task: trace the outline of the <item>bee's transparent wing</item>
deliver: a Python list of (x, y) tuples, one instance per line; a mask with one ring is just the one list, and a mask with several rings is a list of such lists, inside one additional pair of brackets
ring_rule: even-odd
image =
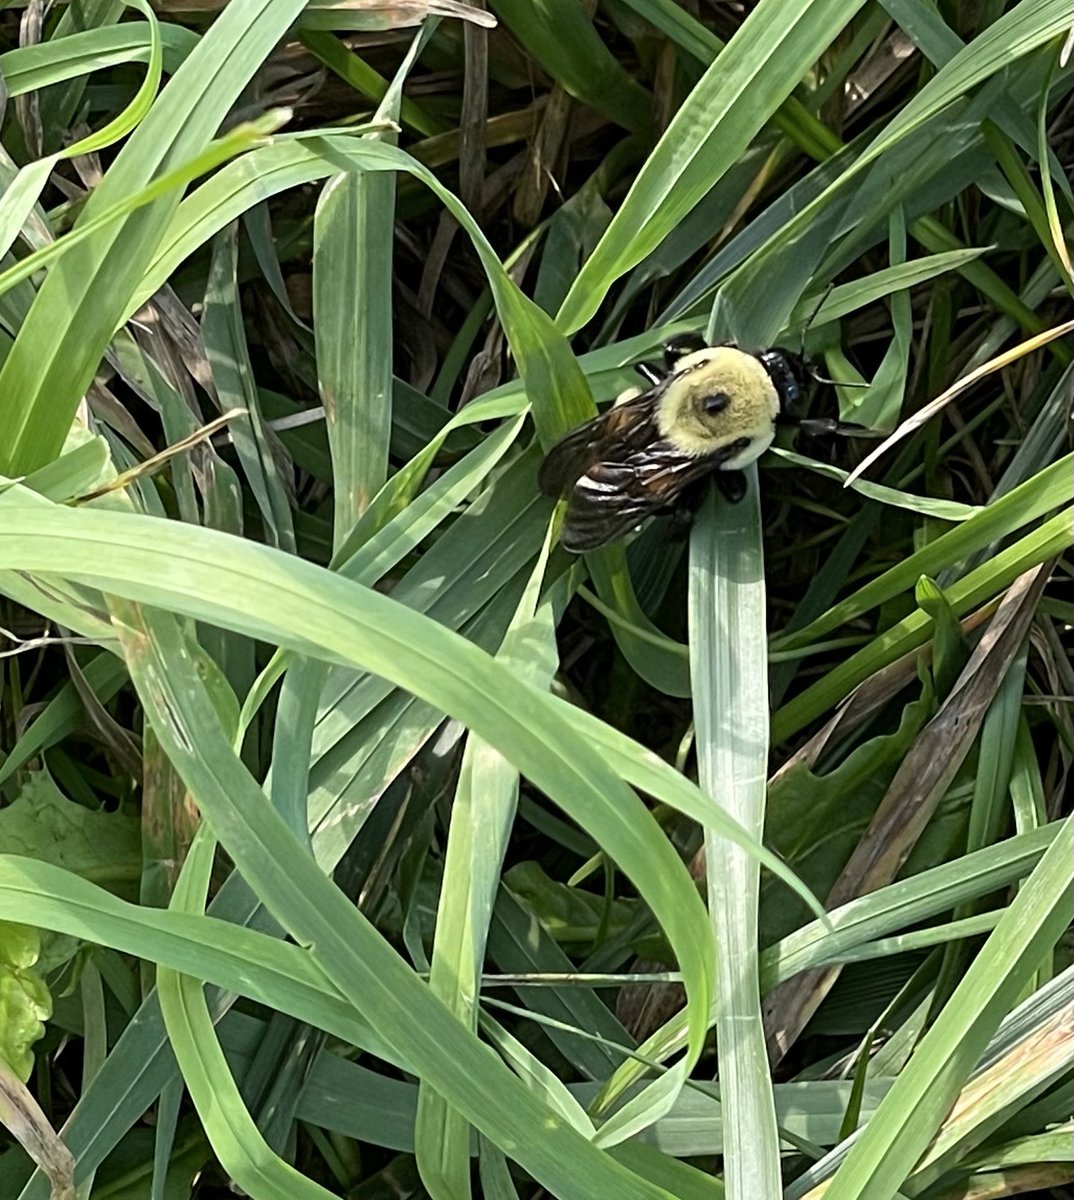
[(549, 450), (538, 471), (538, 486), (543, 494), (552, 498), (564, 497), (586, 472), (603, 462), (611, 463), (629, 457), (657, 439), (658, 435), (654, 422), (657, 395), (655, 391), (649, 391), (618, 404), (568, 433)]
[(734, 452), (730, 449), (702, 457), (685, 456), (662, 440), (622, 461), (597, 463), (578, 479), (569, 495), (567, 512), (562, 534), (562, 544), (569, 552), (580, 553), (596, 549), (626, 535), (649, 516), (674, 504), (684, 489), (709, 474)]

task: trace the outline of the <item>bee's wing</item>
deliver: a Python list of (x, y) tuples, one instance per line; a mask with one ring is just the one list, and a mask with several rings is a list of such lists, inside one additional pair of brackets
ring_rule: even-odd
[(544, 495), (554, 498), (565, 496), (584, 474), (598, 464), (624, 458), (647, 446), (659, 437), (654, 420), (659, 393), (651, 390), (616, 405), (568, 433), (549, 450), (538, 471), (538, 486)]
[(569, 551), (579, 553), (594, 550), (628, 533), (643, 520), (674, 501), (685, 488), (714, 470), (727, 455), (722, 453), (699, 457), (686, 456), (661, 439), (650, 446), (619, 461), (603, 461), (595, 464), (578, 479), (570, 493), (561, 544)]

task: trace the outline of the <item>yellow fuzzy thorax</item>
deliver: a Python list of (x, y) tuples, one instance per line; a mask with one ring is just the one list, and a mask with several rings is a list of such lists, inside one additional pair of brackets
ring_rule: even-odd
[[(659, 402), (657, 424), (661, 436), (683, 453), (695, 458), (710, 454), (739, 439), (749, 439), (750, 447), (724, 465), (738, 468), (758, 457), (772, 441), (780, 405), (777, 391), (766, 369), (756, 357), (738, 349), (724, 346), (706, 348), (680, 358)], [(721, 412), (705, 412), (704, 401), (717, 393), (727, 396), (729, 403)]]

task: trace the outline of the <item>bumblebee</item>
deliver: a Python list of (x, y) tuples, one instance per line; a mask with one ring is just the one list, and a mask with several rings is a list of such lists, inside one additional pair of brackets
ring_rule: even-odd
[[(727, 499), (741, 500), (747, 486), (740, 470), (758, 458), (772, 444), (778, 424), (801, 399), (805, 369), (801, 358), (779, 348), (750, 353), (731, 345), (710, 346), (688, 334), (665, 345), (663, 369), (644, 363), (637, 368), (649, 384), (648, 390), (625, 393), (611, 409), (571, 431), (550, 449), (539, 470), (538, 485), (545, 496), (568, 499), (561, 541), (572, 554), (592, 551), (620, 538), (657, 512), (672, 511), (680, 528), (688, 525), (709, 477), (713, 475)], [(813, 422), (814, 432), (836, 429), (837, 422)]]

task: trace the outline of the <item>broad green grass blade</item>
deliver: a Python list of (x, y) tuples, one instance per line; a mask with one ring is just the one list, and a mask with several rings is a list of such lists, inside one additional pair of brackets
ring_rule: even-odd
[[(711, 492), (690, 539), (689, 619), (694, 721), (697, 741), (699, 784), (712, 803), (760, 838), (764, 827), (768, 750), (767, 642), (764, 569), (757, 473), (755, 466), (748, 471), (749, 491), (742, 503), (717, 507)], [(716, 1034), (725, 1144), (725, 1183), (729, 1200), (779, 1194), (781, 1186), (779, 1142), (761, 1015), (757, 950), (757, 913), (760, 867), (755, 858), (706, 828), (706, 877), (710, 912), (716, 938), (718, 1012)]]
[[(247, 1194), (273, 1200), (332, 1200), (332, 1194), (274, 1155), (248, 1111), (226, 1060), (199, 980), (162, 967), (158, 971), (157, 986), (165, 1025), (184, 1080), (209, 1139), (224, 1170)], [(204, 908), (215, 844), (203, 825), (189, 852), (169, 907), (182, 912), (195, 913)]]
[(986, 253), (986, 248), (967, 248), (930, 255), (908, 262), (894, 264), (857, 280), (831, 288), (817, 308), (821, 294), (815, 293), (803, 297), (795, 307), (788, 321), (788, 330), (794, 329), (810, 320), (818, 327), (847, 315), (896, 292), (911, 288), (947, 272), (956, 270)]
[[(370, 670), (457, 717), (492, 744), (539, 787), (567, 807), (621, 865), (651, 905), (679, 957), (691, 1000), (691, 1057), (699, 1052), (708, 1014), (712, 948), (702, 908), (682, 863), (665, 839), (654, 836), (648, 812), (569, 723), (559, 704), (518, 680), (471, 645), (400, 604), (299, 560), (277, 556), (271, 550), (206, 530), (183, 527), (181, 534), (157, 521), (96, 512), (66, 510), (61, 514), (24, 510), (0, 497), (6, 515), (0, 539), (0, 568), (18, 564), (26, 570), (74, 572), (76, 557), (49, 558), (48, 549), (65, 556), (81, 542), (84, 568), (111, 592), (127, 591), (142, 602), (172, 605), (197, 618), (343, 665)], [(108, 574), (98, 577), (102, 540), (110, 548)], [(512, 696), (509, 709), (496, 697)]]
[[(349, 172), (329, 182), (320, 198), (314, 220), (314, 310), (319, 390), (324, 407), (333, 465), (333, 545), (338, 551), (387, 478), (392, 412), (392, 271), (396, 178), (391, 174), (356, 175)], [(378, 112), (378, 119), (398, 120), (402, 85), (425, 39), (419, 32)]]
[[(429, 988), (469, 1028), (477, 1027), (480, 980), (491, 918), (517, 804), (519, 774), (498, 752), (472, 736), (464, 752), (452, 810), (429, 974)], [(423, 1182), (434, 1198), (462, 1197), (469, 1194), (471, 1129), (440, 1094), (425, 1085), (421, 1086), (415, 1134), (416, 1154)], [(551, 602), (546, 599), (538, 612), (540, 586), (547, 563), (547, 545), (536, 565), (498, 657), (537, 687), (547, 687), (558, 664)]]
[(25, 920), (170, 967), (179, 972), (201, 978), (302, 1019), (349, 1042), (391, 1057), (392, 1051), (333, 989), (300, 949), (228, 921), (138, 906), (121, 900), (104, 889), (61, 868), (17, 855), (0, 856), (0, 906), (14, 920)]
[(483, 1139), (480, 1144), (479, 1157), (479, 1176), (484, 1200), (518, 1200), (518, 1195), (506, 1159), (499, 1150), (490, 1143)]
[[(230, 852), (240, 870), (256, 890), (272, 897), (272, 907), (345, 999), (369, 1014), (374, 1024), (389, 1030), (388, 1041), (487, 1135), (551, 1190), (567, 1198), (613, 1197), (618, 1189), (631, 1188), (636, 1196), (664, 1200), (668, 1193), (645, 1184), (617, 1165), (539, 1101), (429, 991), (353, 905), (298, 848), (279, 818), (265, 808), (262, 792), (227, 747), (208, 699), (194, 673), (175, 670), (182, 639), (176, 619), (162, 614), (123, 633), (129, 666), (158, 734)], [(136, 620), (134, 606), (126, 606), (125, 620)]]
[[(132, 22), (81, 32), (14, 49), (0, 55), (0, 68), (10, 97), (29, 93), (100, 70), (130, 62), (148, 62), (152, 55), (153, 31)], [(198, 42), (198, 34), (175, 24), (158, 23), (163, 71), (173, 73)]]
[(333, 457), (333, 544), (339, 548), (386, 478), (391, 414), (391, 324), (392, 223), (395, 192), (393, 175), (351, 174), (336, 177), (327, 184), (318, 205), (314, 231), (314, 307), (319, 385)]

